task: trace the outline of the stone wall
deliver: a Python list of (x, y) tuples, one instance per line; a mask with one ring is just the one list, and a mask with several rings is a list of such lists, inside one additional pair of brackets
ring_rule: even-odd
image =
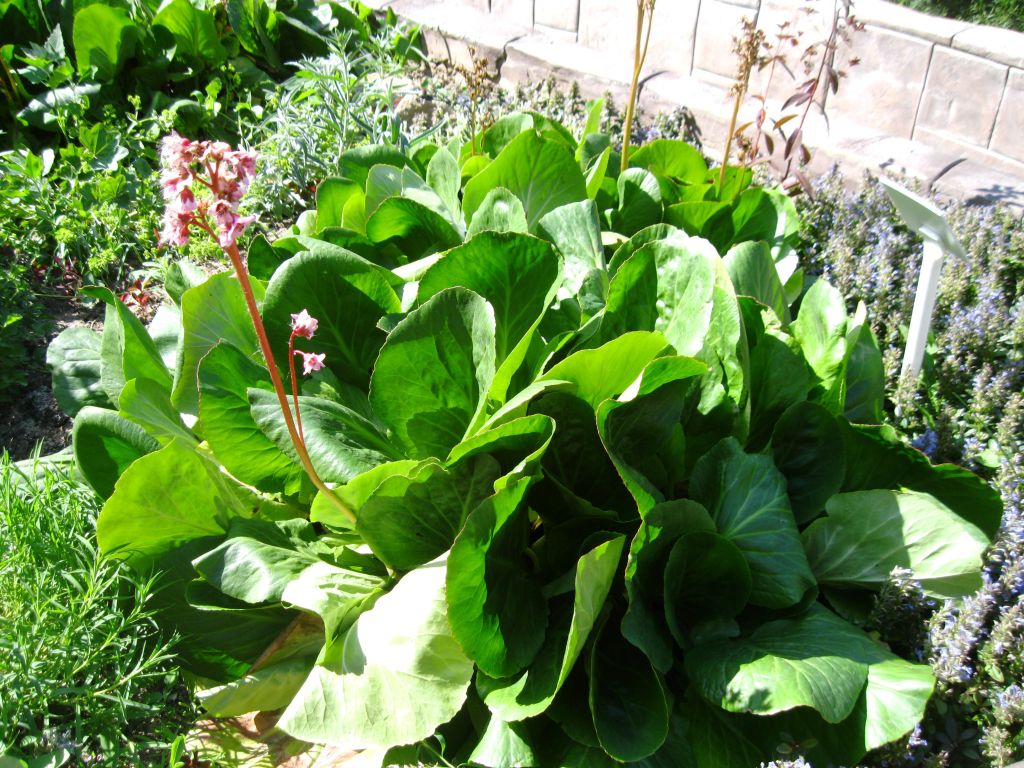
[[(1024, 204), (1024, 34), (929, 16), (882, 0), (855, 0), (854, 13), (866, 26), (842, 52), (861, 59), (825, 104), (829, 120), (813, 119), (805, 131), (808, 144), (817, 148), (819, 166), (837, 159), (857, 167), (894, 169), (933, 183), (937, 192)], [(373, 0), (372, 5), (392, 7), (398, 14), (425, 27), (430, 54), (465, 60), (470, 43), (492, 59), (505, 85), (556, 75), (565, 80), (577, 80), (586, 95), (597, 96), (607, 91), (624, 100), (632, 69), (636, 0)], [(808, 0), (658, 0), (640, 103), (648, 113), (682, 104), (692, 110), (703, 132), (706, 151), (713, 155), (722, 151), (730, 104), (727, 93), (735, 66), (732, 40), (746, 16), (771, 36), (783, 20), (800, 19), (805, 42), (822, 38), (833, 0), (809, 0), (823, 12), (813, 17), (797, 12)], [(767, 95), (776, 110), (793, 85), (776, 81)], [(765, 83), (757, 75), (751, 87), (756, 93)], [(748, 115), (756, 108), (753, 102), (745, 106)]]

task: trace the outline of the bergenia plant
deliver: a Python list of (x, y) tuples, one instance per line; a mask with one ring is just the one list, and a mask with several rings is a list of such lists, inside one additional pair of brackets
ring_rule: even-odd
[(160, 156), (162, 168), (160, 181), (166, 206), (160, 241), (162, 245), (185, 245), (194, 226), (215, 239), (231, 261), (261, 348), (292, 444), (306, 473), (315, 486), (344, 514), (355, 519), (351, 512), (322, 481), (309, 458), (302, 433), (297, 384), (293, 356), (300, 355), (303, 359), (303, 373), (307, 375), (322, 368), (324, 355), (293, 350), (295, 336), (311, 339), (318, 323), (305, 309), (293, 316), (293, 328), (289, 343), (289, 359), (295, 411), (294, 417), (288, 405), (286, 392), (278, 370), (245, 264), (236, 240), (256, 217), (239, 215), (239, 205), (250, 185), (256, 168), (257, 154), (250, 151), (234, 150), (227, 143), (218, 141), (194, 141), (173, 132), (162, 141)]
[[(993, 490), (959, 466), (933, 465), (883, 424), (882, 356), (861, 305), (855, 310), (823, 279), (805, 286), (793, 247), (799, 223), (784, 193), (753, 187), (746, 169), (731, 167), (723, 181), (689, 145), (661, 139), (630, 154), (626, 173), (607, 179), (608, 137), (576, 137), (547, 117), (531, 114), (497, 121), (475, 155), (453, 143), (404, 155), (386, 147), (358, 147), (338, 159), (345, 176), (322, 183), (316, 206), (284, 238), (251, 242), (247, 270), (235, 243), (247, 220), (237, 210), (252, 158), (216, 144), (168, 141), (168, 242), (199, 226), (221, 240), (235, 273), (189, 276), (184, 268), (167, 285), (175, 304), (147, 328), (110, 293), (103, 338), (85, 329), (64, 332), (51, 347), (56, 394), (75, 411), (75, 455), (84, 476), (106, 500), (96, 526), (101, 550), (163, 573), (161, 622), (183, 634), (180, 663), (205, 684), (198, 697), (215, 717), (270, 711), (296, 751), (326, 744), (363, 752), (362, 765), (445, 763), (487, 766), (669, 766), (741, 768), (800, 752), (815, 765), (857, 765), (865, 753), (913, 733), (936, 684), (930, 668), (865, 632), (872, 601), (898, 566), (935, 600), (968, 595), (981, 585), (980, 565), (1002, 511)], [(276, 370), (288, 362), (290, 399)]]

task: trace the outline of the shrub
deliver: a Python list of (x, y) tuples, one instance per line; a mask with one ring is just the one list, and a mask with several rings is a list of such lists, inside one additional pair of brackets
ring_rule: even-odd
[(54, 466), (38, 471), (12, 464), (5, 457), (0, 460), (0, 619), (5, 627), (0, 640), (0, 754), (30, 758), (53, 756), (56, 765), (71, 759), (76, 764), (115, 766), (155, 760), (191, 713), (171, 663), (173, 646), (162, 638), (152, 614), (153, 578), (133, 573), (119, 561), (96, 553), (93, 528), (99, 504), (92, 492), (68, 478), (67, 471)]
[[(73, 449), (88, 482), (106, 499), (97, 524), (100, 546), (139, 570), (162, 569), (162, 622), (189, 635), (179, 648), (182, 666), (211, 682), (199, 695), (213, 715), (283, 709), (276, 726), (299, 741), (365, 748), (388, 764), (443, 758), (492, 765), (658, 761), (744, 767), (781, 752), (845, 765), (914, 730), (935, 686), (929, 666), (900, 656), (865, 632), (872, 597), (901, 564), (933, 599), (968, 595), (981, 584), (981, 557), (1000, 521), (999, 499), (980, 479), (952, 465), (934, 466), (876, 422), (883, 406), (882, 359), (861, 307), (849, 314), (841, 294), (824, 279), (807, 286), (795, 263), (796, 212), (786, 195), (752, 186), (750, 171), (711, 172), (697, 150), (679, 141), (657, 140), (633, 153), (622, 174), (610, 138), (594, 130), (601, 106), (594, 104), (582, 136), (538, 112), (503, 116), (466, 144), (358, 147), (338, 158), (343, 175), (325, 181), (290, 233), (272, 243), (257, 237), (245, 265), (234, 238), (249, 221), (236, 210), (254, 166), (252, 155), (168, 138), (165, 180), (171, 199), (163, 237), (181, 242), (195, 226), (216, 233), (235, 269), (187, 289), (149, 331), (108, 291), (90, 291), (108, 305), (104, 335), (61, 335), (51, 356), (56, 384), (77, 411)], [(203, 178), (195, 160), (205, 152), (216, 153), (223, 178)], [(177, 341), (177, 365), (169, 368), (166, 339)]]

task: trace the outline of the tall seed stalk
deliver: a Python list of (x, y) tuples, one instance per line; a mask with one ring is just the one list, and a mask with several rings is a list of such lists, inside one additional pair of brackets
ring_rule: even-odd
[(628, 167), (633, 123), (640, 77), (648, 51), (653, 24), (653, 16), (656, 0), (637, 0), (637, 10), (636, 33), (634, 52), (634, 67), (625, 118), (623, 145), (621, 160), (621, 171), (625, 172)]
[(719, 175), (719, 190), (724, 186), (732, 145), (735, 139), (739, 112), (749, 87), (749, 79), (754, 67), (759, 63), (761, 48), (765, 38), (764, 32), (756, 28), (756, 23), (745, 16), (742, 21), (743, 34), (733, 40), (733, 50), (738, 58), (735, 80), (729, 92), (734, 98), (733, 108)]

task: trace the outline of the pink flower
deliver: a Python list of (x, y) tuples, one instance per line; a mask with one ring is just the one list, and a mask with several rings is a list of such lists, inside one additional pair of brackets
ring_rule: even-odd
[(325, 358), (325, 354), (308, 353), (297, 349), (294, 354), (302, 357), (303, 363), (303, 375), (308, 375), (313, 372), (321, 370), (324, 367), (323, 362)]
[(299, 313), (291, 315), (292, 321), (292, 329), (293, 335), (303, 337), (308, 339), (312, 339), (318, 327), (318, 320), (309, 315), (307, 310), (303, 309)]
[(209, 209), (217, 226), (219, 244), (224, 248), (228, 248), (234, 245), (238, 236), (243, 232), (248, 225), (255, 221), (255, 216), (240, 216), (233, 205), (224, 199), (217, 199)]
[[(216, 141), (194, 142), (173, 132), (162, 140), (160, 156), (163, 168), (160, 179), (163, 195), (167, 203), (163, 230), (159, 239), (162, 244), (182, 245), (188, 240), (189, 228), (192, 224), (216, 229), (218, 242), (225, 249), (234, 247), (239, 235), (255, 220), (255, 216), (241, 216), (238, 212), (238, 205), (251, 183), (255, 171), (257, 154), (251, 151), (233, 150), (228, 143)], [(205, 188), (209, 189), (210, 195), (200, 191), (201, 196), (198, 200), (194, 191)], [(195, 184), (198, 180), (202, 187)]]

